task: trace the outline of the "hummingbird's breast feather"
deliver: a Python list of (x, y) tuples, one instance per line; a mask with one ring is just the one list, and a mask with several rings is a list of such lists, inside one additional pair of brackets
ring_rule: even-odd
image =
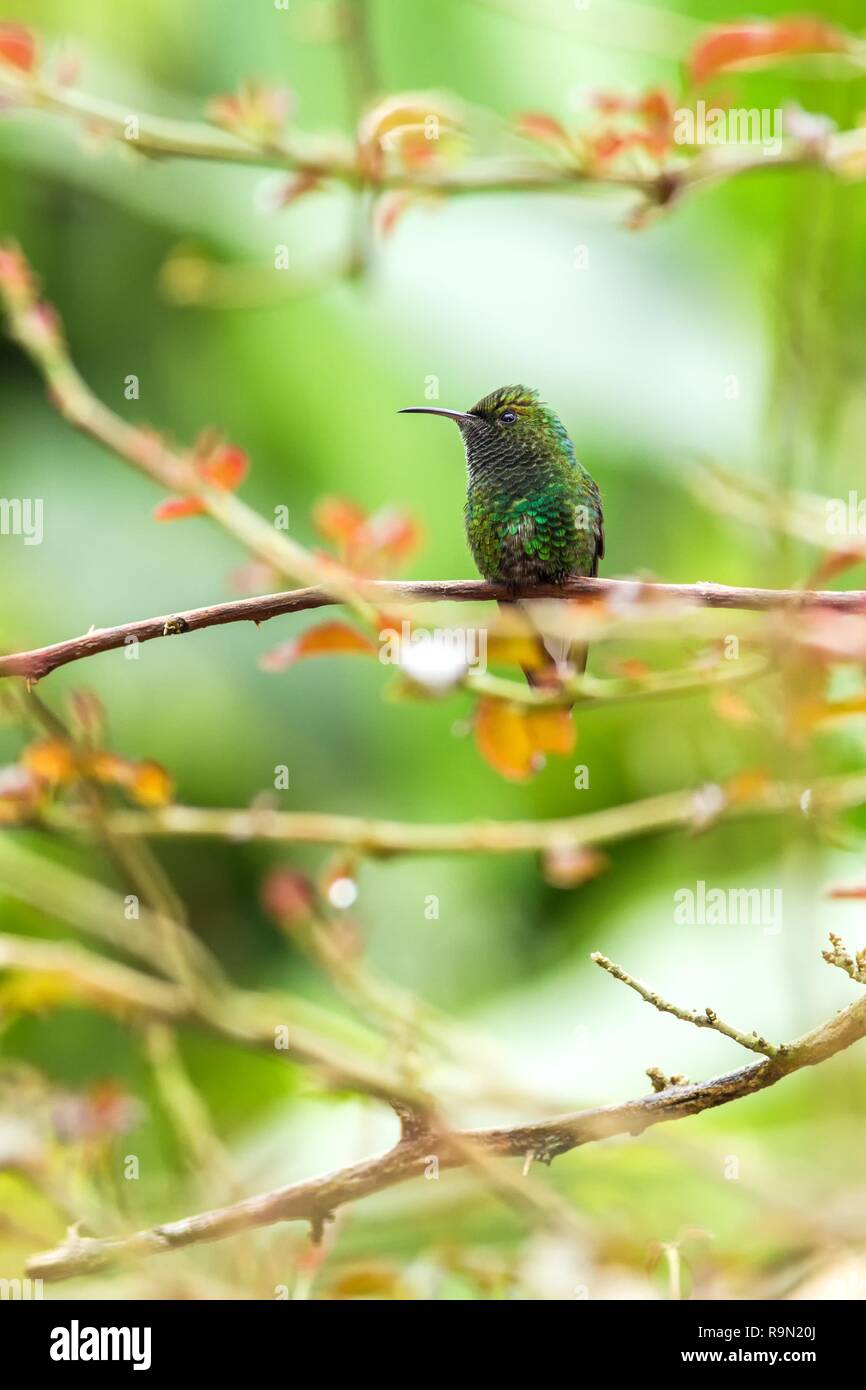
[(598, 512), (590, 505), (593, 499), (578, 497), (572, 489), (547, 490), (541, 495), (508, 496), (480, 487), (470, 489), (466, 510), (467, 538), (478, 568), (490, 580), (520, 587), (544, 583), (558, 583), (571, 575), (594, 573), (597, 563)]

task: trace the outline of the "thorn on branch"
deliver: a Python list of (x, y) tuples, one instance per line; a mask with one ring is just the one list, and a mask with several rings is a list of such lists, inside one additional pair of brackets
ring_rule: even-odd
[(326, 1224), (335, 1220), (335, 1212), (331, 1210), (323, 1210), (315, 1209), (310, 1218), (310, 1238), (313, 1246), (320, 1246), (324, 1236)]

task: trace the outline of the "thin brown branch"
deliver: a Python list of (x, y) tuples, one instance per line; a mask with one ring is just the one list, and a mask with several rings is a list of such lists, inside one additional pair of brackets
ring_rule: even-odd
[(63, 1245), (33, 1257), (27, 1264), (27, 1275), (51, 1281), (92, 1274), (119, 1263), (224, 1238), (245, 1231), (287, 1221), (307, 1220), (316, 1231), (335, 1209), (423, 1174), (435, 1158), (439, 1170), (467, 1165), (470, 1153), (486, 1158), (514, 1157), (546, 1162), (579, 1146), (623, 1134), (638, 1135), (655, 1124), (682, 1118), (724, 1105), (765, 1089), (798, 1070), (827, 1060), (866, 1036), (866, 1001), (865, 997), (768, 1058), (706, 1081), (669, 1087), (627, 1102), (564, 1115), (531, 1124), (447, 1133), (410, 1127), (389, 1151), (325, 1175), (300, 1182), (230, 1205), (136, 1232), (128, 1236), (103, 1239), (71, 1234)]
[(326, 584), (330, 592), (352, 607), (365, 622), (373, 617), (350, 576), (340, 566), (324, 561), (259, 515), (232, 492), (209, 484), (197, 468), (194, 454), (170, 446), (159, 434), (130, 424), (108, 408), (89, 388), (70, 356), (59, 320), (52, 307), (38, 298), (38, 282), (17, 247), (1, 247), (0, 302), (8, 320), (9, 333), (34, 363), (48, 385), (50, 401), (68, 423), (170, 492), (199, 498), (204, 511), (247, 549), (282, 575), (309, 583)]
[(726, 1023), (708, 1006), (702, 1011), (685, 1009), (669, 1001), (600, 953), (595, 952), (590, 959), (614, 978), (628, 986), (659, 1011), (670, 1014), (678, 1019), (692, 1024), (697, 1027), (711, 1029), (735, 1041), (748, 1050), (760, 1053), (768, 1057), (777, 1056), (782, 1049), (770, 1043), (755, 1031), (745, 1032)]
[[(36, 681), (61, 666), (122, 647), (217, 626), (246, 621), (259, 625), (275, 617), (341, 603), (340, 597), (318, 586), (298, 590), (235, 600), (88, 631), (83, 635), (36, 649), (0, 657), (0, 677), (23, 676)], [(574, 578), (559, 586), (544, 585), (521, 591), (517, 596), (546, 597), (589, 600), (607, 595), (615, 606), (626, 601), (632, 606), (668, 600), (706, 608), (755, 611), (832, 609), (837, 612), (860, 612), (866, 609), (866, 590), (811, 591), (729, 586), (704, 582), (689, 584), (661, 583), (609, 578)], [(429, 602), (488, 602), (515, 597), (515, 591), (485, 581), (472, 580), (368, 581), (358, 586), (360, 594), (373, 604)]]

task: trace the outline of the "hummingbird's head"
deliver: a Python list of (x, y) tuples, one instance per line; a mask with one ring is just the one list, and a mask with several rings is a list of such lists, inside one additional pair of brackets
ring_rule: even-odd
[(477, 402), (469, 411), (463, 412), (432, 407), (409, 407), (399, 413), (425, 413), (441, 415), (455, 420), (461, 431), (469, 459), (497, 456), (528, 459), (547, 449), (571, 448), (567, 433), (559, 418), (552, 409), (540, 401), (537, 390), (519, 385), (498, 388)]

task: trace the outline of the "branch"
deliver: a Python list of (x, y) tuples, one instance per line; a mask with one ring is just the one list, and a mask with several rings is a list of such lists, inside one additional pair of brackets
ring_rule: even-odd
[(638, 993), (644, 1000), (661, 1012), (668, 1013), (680, 1020), (688, 1022), (699, 1028), (709, 1028), (737, 1042), (746, 1049), (771, 1057), (777, 1056), (785, 1050), (774, 1045), (755, 1032), (745, 1033), (723, 1022), (709, 1006), (702, 1012), (684, 1009), (668, 1001), (602, 954), (597, 952), (590, 956), (594, 963)]
[(335, 563), (324, 561), (277, 529), (230, 491), (209, 484), (196, 468), (193, 456), (170, 447), (159, 434), (129, 424), (93, 395), (68, 353), (60, 321), (52, 307), (38, 297), (38, 282), (17, 246), (0, 246), (0, 305), (7, 315), (10, 335), (30, 358), (47, 382), (50, 401), (67, 422), (169, 491), (199, 498), (205, 511), (247, 549), (286, 577), (322, 585), (356, 610), (365, 622), (373, 616), (358, 594), (351, 576)]
[(190, 1013), (190, 998), (180, 986), (158, 979), (70, 944), (0, 934), (0, 971), (11, 970), (62, 978), (69, 985), (70, 993), (98, 1007), (121, 1011), (125, 1015), (143, 1015), (154, 1020), (178, 1021)]
[[(713, 609), (760, 611), (829, 609), (839, 612), (862, 612), (866, 606), (866, 590), (814, 591), (736, 587), (704, 582), (689, 584), (658, 583), (624, 579), (574, 578), (560, 585), (541, 585), (517, 592), (482, 580), (368, 581), (358, 584), (358, 593), (373, 604), (428, 602), (490, 602), (517, 597), (587, 599), (608, 595), (615, 606), (673, 600)], [(0, 657), (0, 677), (23, 676), (36, 681), (63, 665), (128, 645), (132, 641), (145, 642), (216, 626), (248, 621), (258, 625), (278, 616), (334, 605), (343, 600), (320, 586), (298, 590), (225, 602), (90, 631), (80, 636), (40, 648)]]
[(855, 983), (866, 984), (866, 948), (859, 950), (853, 958), (841, 938), (836, 934), (830, 931), (829, 935), (831, 949), (822, 951), (823, 959), (834, 966), (843, 970)]
[[(861, 128), (830, 134), (820, 142), (787, 137), (777, 149), (707, 148), (691, 160), (675, 162), (649, 173), (627, 172), (519, 156), (480, 156), (459, 167), (391, 170), (367, 158), (356, 143), (341, 137), (306, 135), (296, 131), (276, 137), (242, 138), (201, 122), (166, 119), (99, 99), (41, 76), (27, 76), (6, 68), (0, 69), (0, 92), (18, 107), (28, 107), (78, 121), (133, 151), (154, 158), (177, 158), (292, 171), (315, 179), (337, 181), (355, 189), (402, 189), (447, 196), (497, 192), (549, 192), (604, 188), (641, 192), (651, 205), (666, 206), (689, 190), (705, 187), (724, 179), (758, 171), (818, 168), (849, 178), (866, 176), (866, 133)], [(137, 116), (136, 138), (129, 136), (129, 114)]]
[[(259, 807), (229, 809), (176, 805), (150, 809), (122, 809), (110, 812), (106, 822), (114, 834), (226, 839), (237, 843), (250, 840), (347, 846), (370, 855), (404, 853), (429, 854), (477, 853), (510, 854), (584, 845), (595, 846), (679, 827), (702, 831), (721, 817), (749, 818), (794, 811), (815, 820), (825, 812), (855, 807), (866, 802), (866, 772), (818, 779), (811, 784), (770, 783), (744, 800), (717, 784), (668, 793), (575, 816), (537, 821), (475, 821), (443, 823), (411, 823), (316, 812), (291, 812)], [(92, 827), (86, 810), (55, 806), (45, 818), (50, 829), (86, 831)]]
[[(418, 1090), (387, 1055), (380, 1037), (285, 992), (267, 993), (237, 989), (225, 978), (205, 947), (191, 933), (183, 932), (184, 940), (190, 939), (189, 957), (197, 967), (197, 980), (207, 986), (194, 994), (175, 974), (170, 984), (73, 947), (63, 950), (49, 942), (0, 938), (0, 967), (59, 972), (90, 993), (102, 981), (104, 998), (112, 994), (143, 1010), (149, 1000), (153, 1017), (186, 1023), (282, 1061), (311, 1065), (329, 1084), (382, 1098), (398, 1096), (410, 1103), (418, 1101)], [(127, 920), (124, 900), (103, 885), (26, 849), (8, 834), (0, 838), (0, 892), (107, 942), (172, 977), (172, 957), (164, 951), (166, 924), (160, 916), (142, 906), (138, 919)], [(288, 1048), (277, 1047), (275, 1039), (287, 1029)]]
[(459, 1131), (450, 1134), (425, 1125), (423, 1111), (415, 1111), (412, 1123), (402, 1122), (402, 1134), (396, 1145), (387, 1152), (325, 1175), (297, 1183), (230, 1205), (136, 1232), (128, 1236), (103, 1239), (70, 1234), (63, 1245), (33, 1257), (27, 1264), (27, 1276), (52, 1281), (92, 1274), (122, 1262), (224, 1238), (245, 1231), (287, 1221), (308, 1220), (315, 1233), (337, 1208), (421, 1175), (434, 1156), (440, 1169), (461, 1167), (472, 1161), (470, 1154), (481, 1158), (516, 1157), (546, 1162), (577, 1147), (622, 1134), (636, 1136), (655, 1124), (685, 1117), (732, 1102), (772, 1086), (786, 1076), (836, 1055), (866, 1035), (866, 996), (810, 1032), (780, 1048), (775, 1055), (704, 1082), (671, 1086), (625, 1103), (581, 1111), (526, 1125)]

